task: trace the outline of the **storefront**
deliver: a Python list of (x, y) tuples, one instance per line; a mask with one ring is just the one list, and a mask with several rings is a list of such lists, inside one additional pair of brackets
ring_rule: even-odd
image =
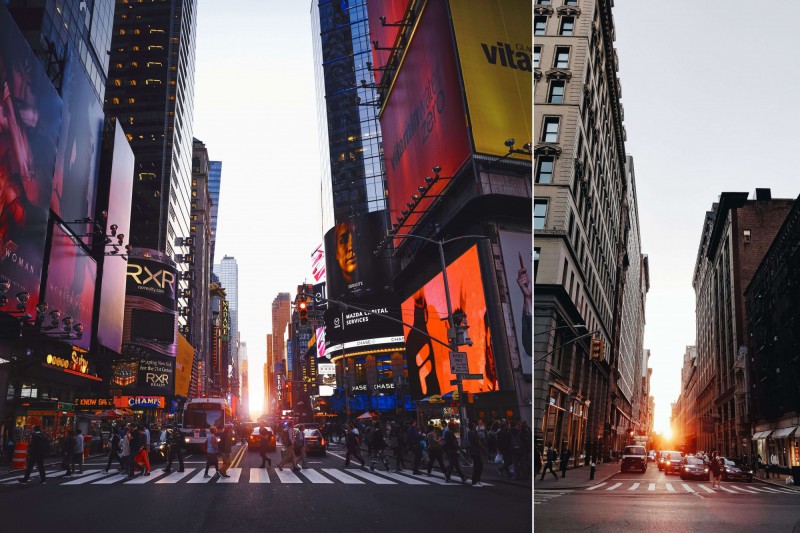
[(59, 448), (67, 429), (72, 429), (75, 425), (75, 412), (73, 403), (47, 400), (34, 400), (22, 403), (15, 418), (15, 432), (14, 437), (15, 441), (27, 440), (32, 433), (34, 426), (40, 426), (43, 433), (52, 441), (51, 452), (56, 452)]
[(163, 396), (115, 396), (113, 399), (114, 408), (123, 409), (128, 409), (133, 413), (132, 417), (135, 423), (144, 423), (148, 425), (166, 425), (171, 424), (174, 419), (176, 409), (167, 408), (175, 406), (167, 404), (167, 399)]
[(553, 446), (560, 452), (566, 447), (571, 453), (571, 466), (583, 464), (585, 459), (585, 451), (583, 445), (587, 422), (588, 410), (586, 403), (568, 394), (556, 387), (551, 386), (543, 420), (542, 432), (545, 446)]

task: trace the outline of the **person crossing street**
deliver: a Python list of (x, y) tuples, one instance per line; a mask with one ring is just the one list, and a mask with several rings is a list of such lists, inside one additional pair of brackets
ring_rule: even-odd
[(262, 461), (260, 468), (265, 468), (267, 462), (270, 468), (272, 464), (271, 458), (267, 457), (269, 443), (268, 438), (269, 433), (266, 426), (262, 425), (259, 429), (260, 441), (260, 454)]
[(346, 437), (346, 448), (347, 450), (345, 460), (345, 467), (349, 466), (351, 456), (353, 456), (360, 462), (362, 467), (365, 467), (365, 461), (361, 455), (360, 450), (360, 441), (359, 432), (351, 421), (348, 425), (348, 431)]
[(184, 438), (176, 423), (173, 427), (169, 434), (168, 440), (169, 450), (168, 462), (164, 472), (169, 473), (171, 472), (172, 464), (175, 457), (177, 456), (179, 463), (179, 467), (178, 472), (184, 472), (183, 448), (185, 444)]
[(288, 463), (292, 464), (294, 468), (296, 461), (292, 439), (293, 433), (291, 422), (284, 422), (281, 437), (281, 443), (283, 446), (282, 455), (282, 459), (278, 464), (278, 469), (282, 471), (284, 466)]
[(44, 463), (44, 459), (49, 452), (49, 442), (47, 438), (42, 432), (40, 426), (36, 425), (30, 439), (28, 451), (27, 464), (23, 478), (18, 480), (20, 483), (24, 484), (28, 482), (34, 466), (38, 467), (41, 485), (46, 483), (46, 477)]

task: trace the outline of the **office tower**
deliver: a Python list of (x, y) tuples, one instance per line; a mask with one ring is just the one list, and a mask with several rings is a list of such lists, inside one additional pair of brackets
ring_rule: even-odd
[[(291, 316), (291, 299), (289, 293), (282, 292), (277, 295), (272, 303), (272, 345), (273, 363), (285, 361), (286, 357), (284, 335)], [(269, 344), (267, 349), (269, 350)]]
[[(176, 237), (190, 237), (191, 165), (193, 134), (194, 73), (197, 4), (195, 0), (167, 0), (155, 2), (132, 2), (118, 0), (114, 19), (105, 108), (107, 115), (117, 117), (125, 130), (136, 157), (132, 215), (131, 244), (136, 247), (156, 249), (170, 256), (183, 252), (173, 249)], [(179, 264), (182, 271), (186, 265)]]
[(239, 337), (238, 330), (238, 265), (234, 257), (226, 255), (219, 264), (215, 264), (213, 271), (219, 278), (220, 282), (226, 293), (229, 305), (230, 319), (230, 359), (235, 368), (239, 370), (239, 360), (238, 356), (239, 350), (238, 341)]
[(322, 176), (322, 210), (323, 232), (345, 218), (386, 209), (385, 186), (381, 147), (381, 131), (378, 119), (377, 95), (370, 66), (372, 61), (365, 0), (357, 0), (346, 3), (328, 0), (312, 0), (311, 16)]
[(215, 251), (215, 247), (217, 232), (217, 222), (220, 198), (221, 184), (221, 175), (222, 161), (209, 161), (208, 184), (208, 188), (211, 201), (210, 209), (211, 229), (211, 264), (213, 264)]

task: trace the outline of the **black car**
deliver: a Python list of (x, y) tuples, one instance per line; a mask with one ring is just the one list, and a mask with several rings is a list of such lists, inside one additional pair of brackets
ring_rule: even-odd
[(647, 469), (647, 458), (646, 451), (644, 446), (626, 446), (623, 451), (621, 462), (621, 471), (625, 472), (629, 470), (637, 470), (645, 473)]
[(669, 453), (679, 453), (672, 451), (665, 451), (667, 450), (659, 452), (657, 460), (658, 468), (660, 470), (665, 470), (665, 464), (669, 457)]
[(313, 429), (307, 428), (303, 430), (306, 452), (308, 455), (315, 454), (325, 456), (327, 451), (327, 443), (318, 429)]
[(680, 474), (683, 463), (683, 458), (681, 452), (674, 451), (670, 451), (665, 458), (664, 463), (664, 471), (666, 475), (671, 474)]
[(684, 458), (680, 473), (681, 480), (694, 479), (701, 479), (709, 482), (711, 473), (709, 466), (701, 459), (692, 455)]
[(722, 481), (739, 481), (752, 482), (753, 478), (753, 471), (749, 466), (739, 463), (738, 464), (732, 460), (725, 458), (719, 458), (724, 462), (724, 466), (721, 469), (720, 473)]

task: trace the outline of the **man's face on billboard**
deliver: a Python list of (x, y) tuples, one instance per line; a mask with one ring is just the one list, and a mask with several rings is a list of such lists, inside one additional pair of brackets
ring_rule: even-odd
[(355, 225), (347, 222), (343, 222), (336, 225), (336, 258), (344, 278), (348, 283), (352, 282), (354, 273), (357, 268), (357, 258), (354, 249), (354, 239)]

